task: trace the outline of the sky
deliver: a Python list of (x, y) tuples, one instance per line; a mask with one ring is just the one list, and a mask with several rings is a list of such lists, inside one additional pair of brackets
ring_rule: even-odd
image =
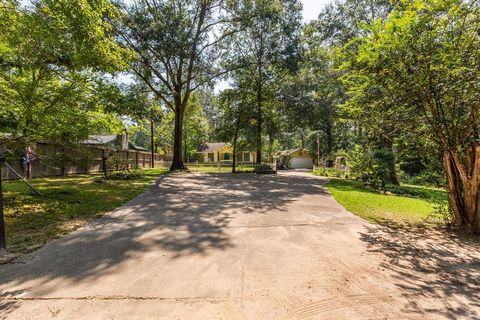
[(319, 14), (325, 5), (331, 2), (331, 0), (300, 0), (303, 4), (303, 12), (304, 20), (307, 22), (318, 17)]

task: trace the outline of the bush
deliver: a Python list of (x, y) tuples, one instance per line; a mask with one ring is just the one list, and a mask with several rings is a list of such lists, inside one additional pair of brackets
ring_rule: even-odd
[(139, 169), (135, 169), (128, 171), (116, 172), (109, 175), (108, 175), (107, 179), (112, 180), (127, 180), (140, 179), (144, 177), (144, 176), (143, 172)]
[(338, 178), (343, 177), (343, 173), (342, 172), (337, 170), (334, 168), (318, 168), (314, 170), (313, 169), (313, 174), (320, 176), (329, 177), (336, 177)]
[(275, 174), (276, 172), (267, 164), (260, 164), (255, 166), (255, 172), (258, 174)]
[(420, 174), (413, 176), (409, 175), (404, 172), (400, 172), (400, 179), (403, 183), (410, 184), (428, 186), (442, 187), (446, 185), (445, 174), (438, 172), (434, 172), (427, 170), (423, 170)]
[(449, 227), (453, 225), (454, 219), (454, 214), (448, 202), (446, 203), (443, 201), (434, 201), (433, 206), (434, 204), (434, 209), (432, 213), (427, 217), (427, 220), (433, 220), (434, 222), (438, 221), (442, 222), (445, 226)]
[(384, 188), (389, 183), (395, 183), (391, 178), (396, 174), (391, 170), (395, 170), (391, 164), (394, 160), (392, 150), (385, 148), (373, 149), (369, 146), (364, 146), (356, 145), (352, 151), (348, 155), (350, 171), (352, 178), (358, 179), (363, 181), (372, 188)]

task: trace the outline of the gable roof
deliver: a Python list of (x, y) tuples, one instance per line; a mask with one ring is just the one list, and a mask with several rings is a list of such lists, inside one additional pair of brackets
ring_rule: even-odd
[(294, 149), (290, 149), (279, 151), (278, 150), (275, 154), (276, 157), (286, 156), (289, 156), (302, 149), (300, 148), (296, 148)]
[(149, 149), (139, 146), (136, 145), (130, 142), (128, 144), (130, 150), (145, 151), (149, 151)]
[(197, 146), (197, 153), (212, 153), (218, 150), (226, 145), (226, 143), (203, 143)]
[(86, 144), (97, 145), (102, 145), (114, 142), (118, 139), (118, 136), (116, 135), (90, 135), (88, 141), (87, 139), (84, 143)]

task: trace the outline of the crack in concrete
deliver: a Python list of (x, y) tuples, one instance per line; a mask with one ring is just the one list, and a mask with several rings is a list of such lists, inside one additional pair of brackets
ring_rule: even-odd
[(130, 300), (147, 301), (151, 300), (155, 301), (174, 302), (197, 302), (195, 301), (204, 302), (202, 301), (211, 302), (218, 302), (235, 301), (243, 299), (239, 297), (218, 298), (214, 297), (166, 297), (144, 296), (130, 296), (114, 295), (112, 296), (95, 296), (73, 297), (4, 297), (0, 299), (0, 303), (2, 301), (60, 301), (64, 300), (69, 301), (107, 301)]

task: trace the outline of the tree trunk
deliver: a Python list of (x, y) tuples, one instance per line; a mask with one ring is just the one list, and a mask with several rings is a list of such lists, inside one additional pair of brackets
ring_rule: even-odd
[(169, 171), (184, 171), (188, 169), (184, 165), (182, 154), (182, 144), (183, 122), (183, 117), (184, 113), (181, 107), (176, 108), (175, 116), (174, 139), (172, 164)]
[(318, 133), (317, 134), (316, 140), (317, 148), (317, 165), (319, 168), (320, 164), (320, 139)]
[(456, 225), (475, 233), (480, 232), (480, 146), (473, 145), (467, 149), (465, 156), (465, 163), (462, 162), (462, 158), (456, 150), (449, 150), (444, 153), (444, 166), (448, 183), (449, 199), (450, 205), (454, 215)]
[(328, 119), (326, 124), (325, 131), (325, 154), (327, 155), (331, 154), (334, 148), (334, 138), (332, 125), (330, 121), (333, 121), (330, 119)]
[(153, 116), (153, 112), (152, 110), (150, 125), (150, 134), (151, 152), (151, 168), (154, 168), (155, 166), (155, 159), (154, 140), (154, 127)]
[(395, 167), (395, 156), (393, 148), (393, 142), (391, 141), (387, 141), (385, 145), (386, 149), (390, 152), (390, 157), (388, 158), (388, 162), (387, 164), (389, 173), (388, 182), (395, 185), (399, 185), (400, 184), (398, 178)]
[(263, 116), (262, 112), (263, 94), (263, 72), (262, 67), (263, 59), (263, 33), (260, 36), (260, 52), (258, 56), (259, 58), (257, 62), (258, 63), (257, 68), (257, 101), (257, 116), (256, 149), (256, 164), (260, 164), (262, 159), (262, 136)]
[(6, 235), (5, 231), (4, 214), (4, 206), (3, 195), (2, 182), (1, 169), (2, 163), (0, 160), (0, 250), (5, 249), (6, 249)]
[[(260, 83), (257, 89), (257, 122), (256, 143), (256, 163), (259, 164), (261, 163), (262, 153), (262, 134), (263, 118), (262, 109), (263, 89)], [(260, 82), (261, 83), (261, 79)]]
[(183, 145), (184, 149), (184, 153), (183, 154), (184, 158), (184, 162), (188, 162), (187, 155), (188, 157), (187, 152), (187, 130), (184, 130), (183, 134), (184, 138), (184, 143), (183, 141), (184, 147)]

